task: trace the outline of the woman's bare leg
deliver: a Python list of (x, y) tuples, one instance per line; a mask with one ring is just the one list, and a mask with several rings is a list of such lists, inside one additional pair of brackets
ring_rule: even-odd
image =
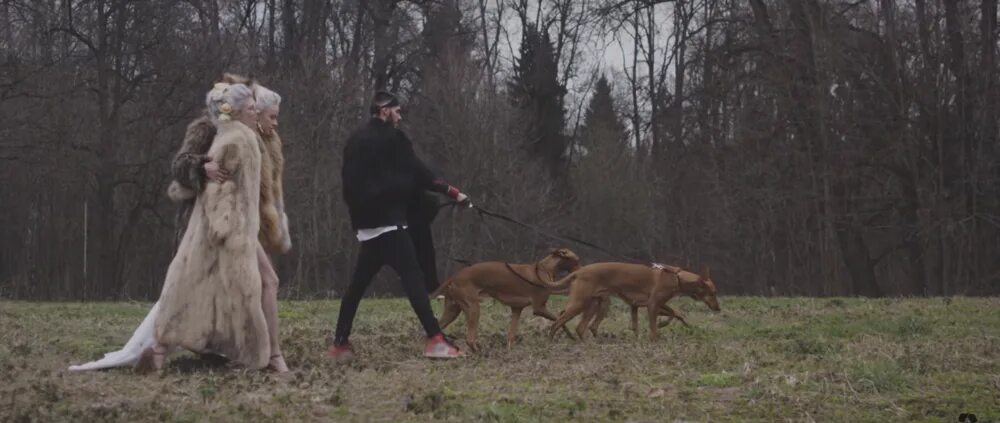
[(162, 370), (165, 363), (165, 359), (168, 349), (165, 345), (155, 342), (154, 344), (143, 351), (138, 362), (135, 367), (136, 373), (145, 374)]
[(267, 323), (271, 354), (271, 358), (269, 362), (269, 367), (278, 372), (286, 372), (289, 370), (282, 355), (279, 341), (278, 318), (278, 307), (277, 298), (279, 281), (268, 256), (261, 245), (258, 243), (257, 255), (262, 284), (261, 306)]

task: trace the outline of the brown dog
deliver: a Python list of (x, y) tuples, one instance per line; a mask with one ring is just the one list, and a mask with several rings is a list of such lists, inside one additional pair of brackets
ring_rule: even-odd
[(546, 309), (546, 304), (552, 291), (549, 287), (555, 280), (556, 275), (563, 271), (571, 272), (580, 268), (579, 257), (569, 249), (561, 248), (555, 250), (535, 264), (509, 264), (501, 262), (486, 262), (473, 265), (463, 269), (446, 281), (432, 296), (443, 293), (445, 297), (444, 310), (439, 322), (442, 330), (455, 320), (461, 312), (465, 314), (467, 327), (467, 343), (472, 351), (478, 351), (476, 341), (480, 299), (480, 295), (488, 295), (511, 307), (511, 322), (507, 337), (508, 347), (514, 342), (518, 329), (520, 315), (524, 307), (532, 306), (534, 315), (555, 321), (557, 317)]
[(707, 274), (703, 277), (671, 266), (653, 267), (639, 264), (619, 263), (598, 263), (585, 266), (552, 285), (553, 291), (570, 286), (569, 297), (565, 310), (551, 326), (549, 336), (553, 337), (560, 328), (564, 328), (567, 322), (578, 315), (584, 313), (580, 323), (577, 327), (577, 333), (582, 340), (591, 320), (597, 314), (610, 295), (617, 295), (633, 308), (646, 307), (649, 321), (650, 339), (658, 338), (658, 316), (662, 314), (682, 319), (684, 318), (669, 308), (664, 308), (667, 301), (677, 295), (686, 295), (703, 302), (712, 310), (719, 311), (716, 286)]
[[(583, 313), (586, 317), (588, 313), (595, 315), (593, 320), (588, 327), (592, 335), (596, 336), (598, 327), (601, 322), (608, 314), (610, 303), (609, 299), (605, 299), (600, 301), (596, 307), (592, 307)], [(676, 319), (686, 326), (690, 327), (683, 314), (667, 305), (665, 303), (660, 311), (660, 316), (668, 316), (667, 320), (659, 323), (658, 327), (662, 328), (668, 325), (672, 320)], [(702, 279), (702, 276), (692, 272), (686, 271), (679, 267), (667, 265), (660, 265), (666, 270), (677, 275), (682, 281), (695, 282)], [(631, 328), (634, 333), (638, 334), (638, 312), (639, 306), (630, 305)], [(709, 274), (709, 270), (706, 266), (704, 273), (704, 279), (710, 280)]]

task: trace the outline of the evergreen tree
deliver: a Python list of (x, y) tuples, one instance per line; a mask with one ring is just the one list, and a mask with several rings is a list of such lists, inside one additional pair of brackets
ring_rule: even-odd
[(580, 132), (579, 145), (582, 147), (581, 151), (590, 151), (595, 149), (618, 152), (624, 147), (627, 140), (627, 133), (624, 125), (620, 120), (615, 110), (611, 92), (611, 87), (606, 77), (602, 75), (597, 82), (584, 119), (584, 126)]
[(448, 65), (466, 58), (473, 43), (468, 31), (462, 26), (462, 14), (456, 0), (445, 0), (439, 3), (431, 3), (425, 13), (426, 18), (421, 35), (424, 53), (421, 65), (421, 75), (426, 78), (429, 74), (444, 70)]
[(508, 85), (509, 92), (515, 105), (524, 113), (527, 139), (533, 153), (540, 155), (550, 165), (553, 170), (558, 169), (563, 161), (569, 140), (562, 133), (566, 121), (563, 100), (566, 90), (558, 81), (558, 64), (555, 59), (553, 45), (547, 33), (538, 31), (532, 24), (523, 30), (519, 56), (515, 62), (513, 76)]

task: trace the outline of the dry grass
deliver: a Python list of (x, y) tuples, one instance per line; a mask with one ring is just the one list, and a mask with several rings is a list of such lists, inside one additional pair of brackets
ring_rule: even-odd
[[(784, 421), (956, 421), (960, 412), (975, 412), (981, 421), (1000, 418), (1000, 299), (882, 299), (726, 298), (723, 313), (715, 314), (685, 298), (672, 303), (688, 314), (694, 330), (670, 325), (655, 344), (628, 332), (625, 307), (617, 303), (601, 337), (580, 344), (562, 337), (551, 343), (542, 335), (548, 322), (536, 317), (524, 317), (521, 344), (507, 351), (504, 336), (509, 311), (486, 300), (480, 341), (485, 353), (461, 361), (439, 362), (419, 358), (422, 342), (415, 317), (404, 300), (368, 300), (363, 302), (353, 339), (361, 358), (345, 367), (324, 361), (325, 340), (334, 322), (338, 302), (283, 302), (283, 339), (292, 374), (284, 376), (210, 366), (185, 354), (174, 358), (163, 375), (139, 376), (126, 369), (80, 374), (65, 372), (68, 364), (99, 357), (103, 352), (119, 348), (147, 311), (148, 304), (68, 304), (0, 302), (0, 402), (0, 421), (561, 421), (573, 420), (594, 421)], [(461, 318), (448, 332), (461, 336), (465, 323)], [(550, 308), (560, 310), (560, 300)]]

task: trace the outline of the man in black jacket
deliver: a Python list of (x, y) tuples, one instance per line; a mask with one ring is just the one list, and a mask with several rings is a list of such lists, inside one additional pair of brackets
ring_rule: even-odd
[(342, 300), (333, 345), (327, 354), (338, 362), (353, 357), (353, 350), (348, 340), (355, 315), (362, 296), (376, 274), (385, 265), (389, 265), (401, 278), (402, 285), (428, 337), (424, 355), (433, 358), (459, 358), (464, 354), (444, 337), (433, 314), (418, 256), (408, 229), (408, 210), (427, 190), (444, 194), (461, 203), (468, 203), (468, 197), (436, 176), (414, 153), (411, 141), (397, 126), (401, 119), (399, 101), (389, 92), (377, 92), (371, 108), (372, 118), (368, 124), (351, 135), (344, 150), (342, 171), (343, 195), (349, 211), (352, 227), (357, 233), (361, 246), (351, 282)]

